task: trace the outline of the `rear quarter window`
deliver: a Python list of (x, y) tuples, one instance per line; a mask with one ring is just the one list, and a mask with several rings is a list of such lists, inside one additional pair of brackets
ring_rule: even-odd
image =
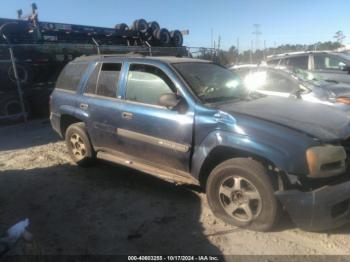
[(59, 77), (56, 84), (56, 88), (66, 90), (72, 91), (76, 91), (83, 76), (85, 72), (88, 67), (88, 63), (70, 63), (64, 68)]

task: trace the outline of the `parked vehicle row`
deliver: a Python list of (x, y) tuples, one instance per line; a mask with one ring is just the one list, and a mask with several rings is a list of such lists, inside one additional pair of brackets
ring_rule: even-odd
[(73, 161), (82, 166), (92, 165), (97, 158), (127, 166), (168, 180), (199, 184), (206, 193), (210, 208), (216, 216), (233, 225), (261, 231), (269, 230), (276, 224), (281, 213), (286, 211), (299, 227), (310, 230), (322, 230), (337, 227), (348, 222), (350, 199), (350, 189), (348, 157), (350, 152), (350, 115), (336, 108), (317, 103), (312, 103), (299, 99), (270, 96), (247, 89), (239, 76), (232, 71), (208, 61), (174, 57), (148, 57), (132, 55), (80, 57), (70, 62), (61, 73), (51, 99), (51, 122), (53, 129), (65, 139), (69, 153)]
[(316, 103), (320, 103), (331, 106), (334, 106), (339, 109), (345, 111), (350, 112), (350, 85), (345, 83), (339, 83), (332, 81), (327, 81), (318, 76), (317, 74), (298, 69), (289, 69), (284, 67), (262, 66), (251, 65), (249, 66), (234, 66), (230, 69), (239, 74), (245, 85), (250, 91), (253, 91), (268, 95), (284, 97), (293, 97), (307, 101)]
[(279, 66), (291, 67), (300, 69), (307, 70), (312, 73), (317, 73), (325, 79), (338, 82), (350, 83), (350, 55), (347, 53), (335, 52), (317, 51), (312, 52), (298, 52), (275, 55), (268, 57), (266, 62), (270, 65)]

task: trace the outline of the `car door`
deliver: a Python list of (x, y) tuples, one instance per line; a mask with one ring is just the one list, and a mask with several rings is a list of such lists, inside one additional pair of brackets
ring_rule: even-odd
[(343, 71), (344, 66), (348, 65), (350, 62), (345, 59), (341, 58), (341, 57), (330, 54), (325, 54), (321, 53), (319, 54), (315, 54), (313, 55), (314, 61), (314, 72), (321, 76), (323, 78), (327, 80), (331, 80), (339, 82), (350, 83), (350, 76), (349, 72), (345, 71)]
[(118, 137), (116, 132), (121, 120), (120, 107), (120, 100), (118, 97), (119, 83), (122, 66), (122, 62), (106, 62), (102, 63), (97, 63), (94, 70), (88, 79), (84, 93), (84, 102), (80, 104), (80, 108), (86, 111), (89, 120), (87, 124), (88, 132), (94, 146), (95, 150), (101, 150), (105, 151), (110, 150), (119, 150), (119, 144)]
[(171, 69), (167, 67), (162, 69), (154, 65), (138, 63), (131, 63), (127, 74), (124, 95), (124, 102), (121, 108), (121, 118), (120, 126), (117, 133), (123, 145), (122, 151), (133, 157), (152, 165), (162, 168), (188, 172), (190, 159), (194, 116), (193, 110), (189, 108), (185, 100), (181, 99), (182, 101), (176, 109), (169, 109), (159, 105), (159, 99), (162, 94), (169, 93), (175, 93), (181, 98), (181, 91), (176, 88), (174, 82), (165, 71), (171, 73)]

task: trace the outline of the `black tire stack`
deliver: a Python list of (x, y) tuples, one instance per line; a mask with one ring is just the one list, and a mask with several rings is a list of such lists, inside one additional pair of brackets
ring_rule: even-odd
[(129, 28), (125, 23), (117, 24), (114, 29), (124, 32), (132, 32), (138, 36), (142, 42), (146, 42), (152, 46), (178, 47), (181, 47), (183, 44), (183, 37), (182, 33), (178, 30), (170, 31), (165, 28), (161, 28), (158, 22), (154, 21), (148, 22), (144, 19), (136, 19)]

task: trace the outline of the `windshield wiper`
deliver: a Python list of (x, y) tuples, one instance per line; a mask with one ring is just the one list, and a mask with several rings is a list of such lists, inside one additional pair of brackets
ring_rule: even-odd
[(207, 103), (224, 102), (234, 100), (241, 100), (245, 98), (243, 97), (234, 97), (218, 96), (220, 97), (204, 98), (202, 99)]
[(335, 80), (327, 79), (323, 81), (325, 81), (326, 82), (338, 84), (339, 82)]

